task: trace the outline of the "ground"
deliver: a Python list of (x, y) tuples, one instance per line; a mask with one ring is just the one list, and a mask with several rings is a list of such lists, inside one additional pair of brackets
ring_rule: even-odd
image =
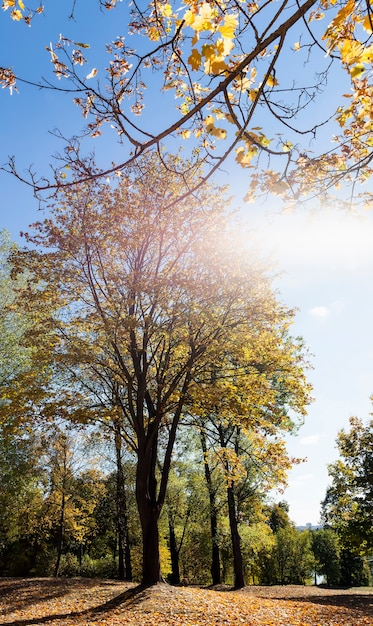
[(134, 584), (106, 580), (76, 579), (42, 579), (0, 578), (0, 624), (8, 626), (35, 626), (39, 625), (58, 626), (271, 626), (373, 626), (373, 588), (359, 588), (344, 590), (331, 590), (310, 586), (299, 586), (247, 587), (239, 592), (228, 589), (205, 589), (193, 587), (173, 587), (163, 584), (148, 588), (143, 588)]

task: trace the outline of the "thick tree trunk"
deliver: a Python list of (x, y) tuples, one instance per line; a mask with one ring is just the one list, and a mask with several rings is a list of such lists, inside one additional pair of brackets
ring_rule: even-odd
[(144, 446), (139, 446), (136, 479), (136, 497), (142, 532), (143, 548), (142, 584), (149, 587), (162, 581), (160, 562), (159, 545), (159, 537), (158, 524), (161, 507), (157, 500), (157, 483), (155, 475), (157, 452), (157, 433), (154, 437), (151, 445), (146, 441)]
[(237, 589), (244, 587), (245, 583), (243, 569), (243, 563), (241, 547), (241, 541), (238, 529), (234, 491), (233, 484), (227, 488), (227, 491), (229, 519), (231, 535), (233, 556), (234, 574), (234, 587)]
[(210, 522), (212, 546), (212, 555), (211, 568), (212, 584), (216, 585), (221, 583), (221, 577), (220, 556), (218, 540), (218, 524), (215, 491), (213, 487), (211, 472), (207, 459), (207, 448), (205, 434), (201, 429), (201, 443), (204, 459), (204, 470), (209, 496), (209, 506)]
[(158, 522), (159, 515), (156, 507), (146, 506), (139, 506), (139, 511), (142, 531), (143, 545), (143, 567), (142, 584), (146, 586), (150, 586), (158, 583), (162, 581), (160, 562)]

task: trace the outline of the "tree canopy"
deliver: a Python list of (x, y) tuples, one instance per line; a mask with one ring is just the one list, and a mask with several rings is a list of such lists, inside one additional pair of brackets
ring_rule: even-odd
[[(43, 80), (24, 77), (42, 88), (68, 92), (88, 123), (82, 133), (66, 140), (64, 153), (57, 163), (52, 180), (31, 171), (28, 181), (37, 191), (120, 172), (146, 151), (175, 150), (175, 146), (183, 144), (195, 159), (204, 163), (204, 168), (193, 182), (194, 189), (226, 162), (235, 161), (250, 172), (247, 199), (270, 191), (298, 202), (307, 195), (317, 195), (325, 201), (330, 191), (346, 181), (356, 191), (371, 176), (372, 148), (372, 7), (366, 0), (309, 0), (294, 4), (286, 0), (277, 5), (272, 2), (210, 2), (185, 0), (182, 4), (153, 0), (145, 7), (108, 0), (88, 9), (112, 9), (117, 13), (122, 32), (116, 31), (104, 50), (96, 50), (93, 41), (74, 41), (66, 33), (47, 46), (54, 75)], [(99, 137), (107, 127), (114, 129), (122, 148), (121, 162), (105, 164), (100, 171), (87, 169), (82, 139)], [(31, 23), (44, 8), (41, 4), (28, 11), (22, 1), (8, 0), (2, 3), (13, 20)], [(1, 68), (0, 79), (3, 86), (15, 89), (21, 68)], [(85, 20), (85, 14), (80, 12), (79, 0), (72, 2), (71, 18)], [(161, 98), (163, 116), (151, 116), (152, 103)], [(15, 162), (11, 160), (8, 168), (21, 178)], [(369, 205), (373, 198), (367, 190), (361, 197)], [(71, 180), (64, 165), (74, 169)], [(46, 18), (53, 8), (46, 3)]]
[(337, 446), (340, 457), (333, 463), (329, 465), (329, 474), (332, 480), (323, 503), (323, 514), (325, 523), (335, 529), (341, 537), (344, 546), (357, 554), (365, 554), (371, 550), (373, 545), (373, 420), (368, 421), (365, 425), (359, 418), (351, 417), (349, 431), (341, 430), (337, 438)]
[[(137, 162), (113, 189), (108, 183), (83, 184), (61, 190), (58, 202), (51, 207), (49, 219), (35, 225), (28, 239), (42, 247), (42, 251), (23, 251), (13, 258), (15, 274), (26, 270), (31, 279), (17, 302), (40, 315), (36, 326), (41, 331), (31, 339), (51, 359), (50, 378), (45, 384), (39, 414), (51, 420), (54, 414), (79, 423), (102, 423), (105, 427), (118, 420), (125, 445), (137, 456), (136, 495), (143, 536), (143, 583), (155, 583), (160, 577), (158, 522), (164, 503), (177, 432), (182, 421), (201, 401), (211, 382), (208, 403), (212, 401), (216, 381), (216, 404), (221, 406), (220, 419), (234, 421), (252, 434), (252, 446), (268, 437), (263, 462), (273, 461), (276, 454), (282, 459), (281, 433), (293, 429), (293, 416), (304, 414), (310, 391), (304, 375), (305, 356), (297, 341), (289, 338), (288, 329), (293, 314), (277, 301), (264, 268), (244, 250), (237, 250), (235, 234), (229, 225), (223, 190), (206, 188), (190, 198), (171, 206), (166, 206), (180, 190), (178, 176), (158, 177), (158, 159), (154, 155)], [(222, 402), (221, 391), (225, 386), (227, 405)], [(170, 172), (176, 159), (168, 160)], [(193, 166), (189, 166), (190, 177), (194, 175)]]

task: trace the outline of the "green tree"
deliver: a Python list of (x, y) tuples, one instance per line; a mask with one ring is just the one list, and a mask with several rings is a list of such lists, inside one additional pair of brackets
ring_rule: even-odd
[(328, 470), (332, 481), (327, 490), (326, 497), (322, 504), (322, 515), (325, 524), (336, 530), (340, 538), (343, 548), (350, 549), (358, 556), (371, 551), (373, 546), (373, 419), (364, 424), (360, 419), (353, 416), (350, 420), (350, 427), (348, 431), (341, 430), (337, 437), (337, 446), (340, 458), (328, 466)]
[(268, 508), (268, 512), (269, 516), (268, 520), (268, 524), (275, 535), (281, 528), (283, 529), (293, 525), (290, 519), (289, 514), (289, 506), (287, 502), (284, 501), (277, 503), (275, 503)]
[(340, 545), (338, 536), (336, 532), (330, 529), (322, 529), (312, 532), (311, 539), (311, 545), (315, 560), (315, 570), (316, 574), (324, 576), (328, 587), (338, 585), (340, 581), (341, 574), (340, 551)]
[[(17, 271), (27, 268), (35, 278), (23, 296), (25, 306), (38, 311), (42, 342), (50, 336), (49, 358), (54, 358), (54, 371), (62, 370), (71, 384), (60, 389), (59, 405), (65, 417), (81, 421), (111, 420), (119, 415), (126, 443), (137, 457), (136, 496), (143, 538), (143, 584), (152, 584), (161, 579), (158, 522), (164, 503), (177, 431), (190, 398), (198, 392), (198, 379), (204, 371), (209, 374), (214, 363), (220, 364), (227, 345), (242, 345), (241, 380), (255, 379), (256, 368), (251, 365), (251, 352), (244, 347), (272, 325), (277, 329), (273, 339), (290, 369), (291, 386), (297, 391), (299, 409), (303, 411), (308, 398), (301, 355), (282, 349), (283, 326), (288, 325), (291, 314), (276, 301), (265, 271), (234, 246), (234, 234), (227, 225), (226, 202), (221, 190), (202, 189), (192, 198), (171, 206), (180, 191), (180, 179), (173, 172), (179, 161), (170, 158), (168, 178), (158, 176), (158, 158), (152, 157), (139, 162), (113, 190), (107, 183), (86, 184), (79, 187), (63, 189), (47, 220), (34, 226), (35, 234), (28, 237), (32, 242), (43, 246), (43, 251), (23, 253), (15, 263)], [(189, 179), (185, 178), (185, 192), (198, 173), (190, 166)], [(238, 371), (227, 371), (222, 374), (227, 381)], [(274, 385), (273, 398), (278, 393)]]
[(292, 584), (304, 584), (311, 573), (313, 560), (310, 548), (310, 535), (308, 531), (299, 532), (292, 525), (284, 528), (280, 528), (275, 535), (275, 543), (271, 553), (269, 559), (264, 559), (262, 574), (262, 581), (266, 584), (279, 584), (283, 585)]

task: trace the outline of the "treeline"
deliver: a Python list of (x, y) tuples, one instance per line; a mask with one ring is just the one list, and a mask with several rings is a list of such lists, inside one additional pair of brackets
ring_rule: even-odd
[[(97, 433), (85, 434), (55, 429), (53, 434), (23, 433), (21, 437), (6, 436), (1, 439), (0, 468), (2, 479), (0, 498), (0, 576), (81, 576), (140, 580), (142, 573), (142, 540), (135, 496), (135, 464), (126, 451), (112, 451), (107, 442), (97, 441)], [(286, 502), (269, 503), (259, 485), (253, 466), (246, 463), (246, 473), (235, 480), (236, 511), (245, 584), (306, 584), (322, 580), (330, 586), (370, 585), (371, 579), (367, 560), (336, 531), (326, 527), (318, 530), (297, 530), (290, 519)], [(166, 580), (173, 584), (234, 584), (235, 578), (226, 476), (220, 466), (211, 462), (196, 437), (187, 432), (179, 445), (183, 452), (183, 460), (174, 462), (166, 503), (160, 519), (160, 548), (162, 572)], [(214, 495), (215, 508), (211, 509), (211, 488)], [(210, 480), (206, 479), (206, 465), (211, 469)]]

